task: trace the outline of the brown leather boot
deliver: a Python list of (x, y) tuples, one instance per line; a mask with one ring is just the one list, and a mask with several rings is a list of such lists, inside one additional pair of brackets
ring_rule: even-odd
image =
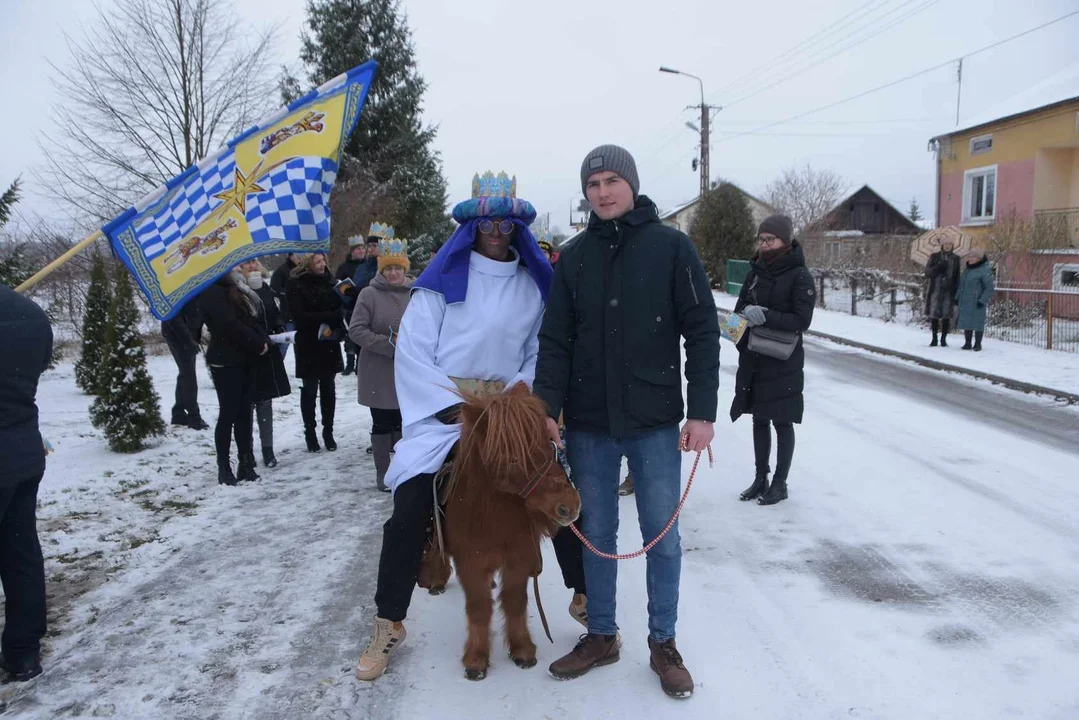
[(583, 675), (593, 668), (611, 664), (619, 661), (619, 644), (617, 640), (617, 635), (600, 635), (590, 633), (582, 636), (573, 651), (552, 663), (549, 669), (550, 674), (556, 679), (565, 680), (573, 679)]
[(691, 675), (684, 665), (673, 638), (663, 642), (656, 642), (649, 636), (648, 644), (650, 651), (650, 667), (659, 676), (662, 688), (667, 695), (673, 698), (683, 699), (692, 696), (694, 689), (694, 683)]

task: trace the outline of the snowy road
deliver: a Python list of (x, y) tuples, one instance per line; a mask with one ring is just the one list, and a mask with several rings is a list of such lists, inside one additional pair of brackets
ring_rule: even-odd
[[(276, 404), (282, 463), (257, 486), (228, 490), (211, 485), (209, 435), (181, 432), (143, 454), (127, 458), (104, 452), (63, 372), (43, 387), (43, 415), (49, 437), (62, 440), (42, 490), (43, 538), (51, 575), (70, 566), (107, 577), (70, 602), (51, 641), (46, 674), (30, 685), (2, 688), (8, 714), (24, 717), (84, 716), (208, 718), (615, 718), (678, 715), (693, 718), (1079, 718), (1075, 673), (1079, 665), (1079, 413), (1041, 400), (814, 341), (808, 349), (806, 423), (800, 427), (789, 501), (769, 509), (736, 501), (753, 473), (750, 422), (717, 424), (717, 468), (702, 471), (682, 518), (684, 561), (679, 644), (699, 686), (695, 698), (679, 705), (662, 695), (647, 663), (643, 560), (622, 564), (619, 600), (624, 647), (620, 663), (567, 683), (554, 682), (542, 668), (571, 647), (580, 629), (564, 612), (568, 598), (549, 550), (541, 588), (557, 645), (540, 643), (540, 668), (524, 672), (499, 657), (485, 683), (464, 681), (458, 659), (464, 638), (463, 597), (455, 582), (444, 596), (415, 595), (407, 640), (391, 673), (371, 686), (354, 682), (350, 671), (366, 636), (385, 498), (372, 491), (370, 460), (355, 449), (313, 457), (300, 453), (300, 427), (293, 401)], [(353, 382), (339, 379), (339, 436), (354, 446), (369, 422), (353, 401)], [(115, 564), (93, 565), (88, 552), (121, 524), (136, 529), (143, 542), (117, 545)], [(640, 547), (632, 500), (624, 499), (622, 550)], [(724, 344), (721, 415), (729, 404), (735, 356)], [(168, 361), (155, 357), (151, 367), (160, 388), (172, 388)], [(127, 510), (143, 492), (155, 513)], [(49, 593), (63, 595), (64, 583), (53, 579)], [(202, 399), (213, 397), (204, 377)]]

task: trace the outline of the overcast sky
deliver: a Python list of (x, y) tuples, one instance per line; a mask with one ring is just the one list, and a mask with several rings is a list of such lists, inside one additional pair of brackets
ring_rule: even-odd
[[(626, 146), (637, 158), (642, 190), (665, 209), (696, 197), (699, 179), (691, 167), (699, 137), (683, 124), (699, 118), (684, 106), (700, 102), (697, 81), (656, 71), (663, 64), (701, 76), (708, 102), (727, 105), (713, 120), (711, 172), (756, 194), (786, 166), (807, 164), (837, 171), (852, 185), (868, 183), (906, 211), (913, 196), (933, 218), (934, 166), (927, 139), (955, 127), (957, 83), (954, 64), (835, 108), (751, 134), (732, 136), (843, 99), (983, 47), (1079, 8), (1079, 0), (1032, 0), (1024, 3), (965, 0), (778, 0), (747, 3), (724, 0), (402, 0), (415, 41), (420, 71), (430, 85), (425, 100), (425, 118), (440, 127), (436, 145), (443, 157), (452, 203), (467, 197), (473, 172), (504, 169), (518, 177), (518, 192), (565, 230), (570, 207), (580, 196), (580, 160), (594, 145), (611, 142)], [(21, 173), (27, 187), (22, 212), (56, 213), (29, 173), (42, 160), (35, 139), (49, 121), (54, 95), (49, 61), (62, 66), (69, 60), (63, 33), (78, 35), (96, 14), (89, 0), (0, 0), (0, 79), (5, 111), (0, 114), (0, 189)], [(1079, 68), (1079, 15), (964, 61), (960, 126), (1030, 95), (1029, 89), (1068, 68)], [(236, 13), (255, 26), (280, 25), (275, 60), (296, 65), (304, 16), (303, 0), (235, 0)], [(828, 36), (802, 44), (800, 56), (770, 68), (784, 53), (831, 25)], [(1065, 83), (1079, 96), (1079, 74), (1072, 72)], [(844, 47), (879, 31), (875, 36), (841, 53)]]

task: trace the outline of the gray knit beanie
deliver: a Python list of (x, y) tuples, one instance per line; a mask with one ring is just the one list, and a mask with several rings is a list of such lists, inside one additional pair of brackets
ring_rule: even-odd
[(586, 187), (589, 176), (599, 172), (611, 171), (624, 179), (630, 185), (635, 199), (639, 193), (639, 180), (634, 159), (630, 153), (625, 149), (615, 145), (608, 144), (599, 146), (586, 155), (581, 168), (581, 178), (582, 192), (586, 194)]
[(785, 245), (790, 245), (793, 238), (793, 224), (791, 218), (785, 215), (777, 214), (767, 217), (760, 225), (758, 231), (758, 236), (764, 233), (768, 233), (782, 240)]

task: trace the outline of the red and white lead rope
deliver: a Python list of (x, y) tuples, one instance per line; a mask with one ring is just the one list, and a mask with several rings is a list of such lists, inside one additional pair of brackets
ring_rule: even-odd
[[(674, 513), (661, 533), (639, 550), (629, 554), (611, 554), (600, 551), (585, 537), (574, 523), (569, 526), (573, 532), (581, 541), (583, 545), (600, 558), (611, 560), (627, 560), (643, 556), (665, 537), (676, 521), (688, 497), (701, 457), (701, 452), (697, 452), (695, 460), (684, 491)], [(709, 467), (714, 467), (714, 459), (711, 446), (707, 445)]]

